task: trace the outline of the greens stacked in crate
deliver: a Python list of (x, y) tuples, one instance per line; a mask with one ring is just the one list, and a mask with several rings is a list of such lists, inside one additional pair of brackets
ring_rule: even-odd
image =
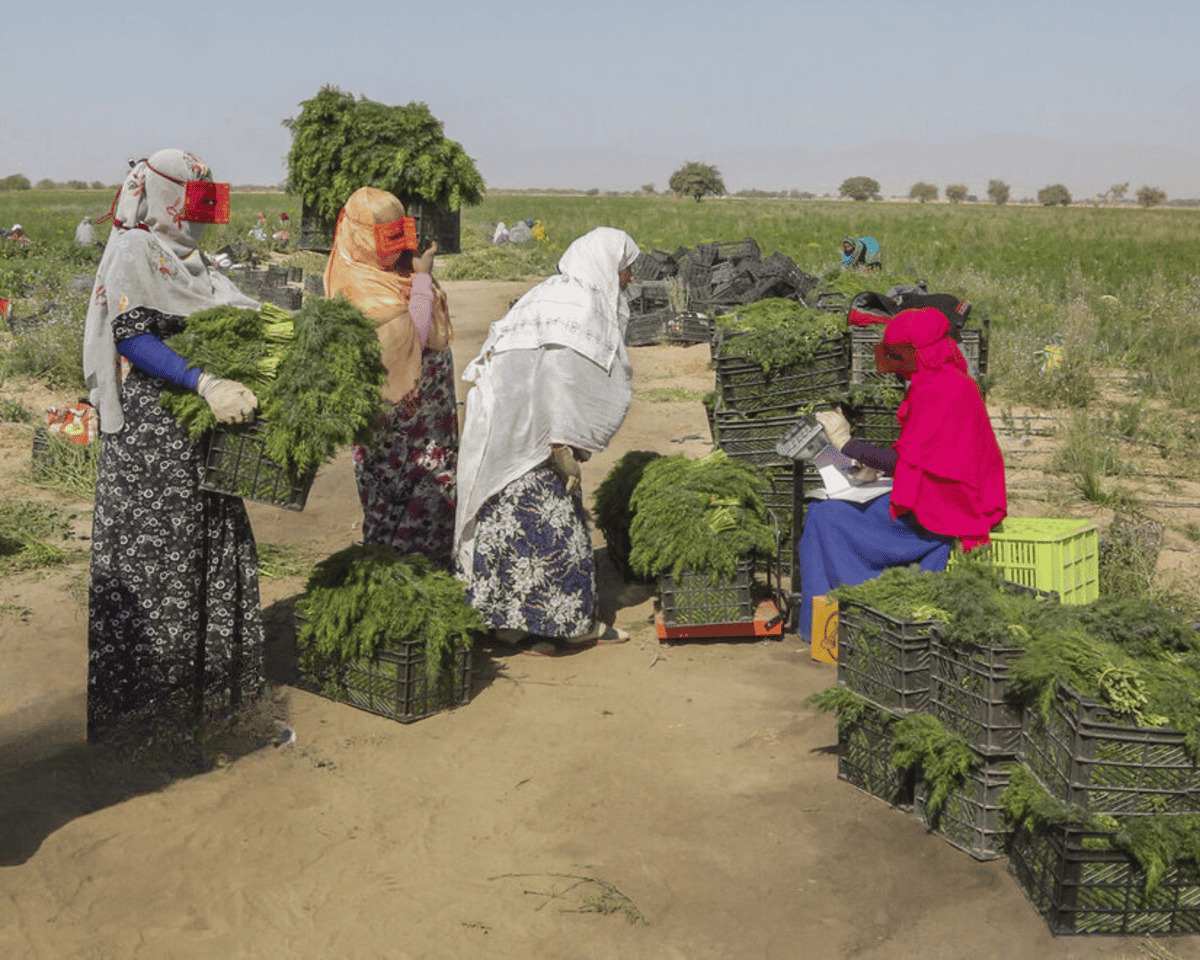
[(666, 457), (635, 450), (621, 457), (597, 490), (594, 507), (597, 525), (604, 534), (614, 562), (626, 576), (658, 580), (665, 622), (670, 626), (744, 622), (754, 618), (752, 567), (755, 556), (775, 553), (779, 534), (758, 493), (764, 479), (755, 467), (731, 459), (719, 450), (703, 458), (692, 459), (680, 454)]
[(302, 678), (307, 686), (326, 696), (404, 722), (468, 701), (470, 693), (471, 654), (474, 637), (485, 628), (477, 611), (466, 603), (464, 585), (450, 574), (433, 568), (422, 555), (403, 556), (386, 547), (360, 544), (344, 549), (316, 565), (307, 581), (305, 595), (297, 604), (299, 649)]
[[(188, 317), (184, 330), (166, 342), (192, 365), (212, 375), (241, 382), (258, 397), (260, 421), (249, 425), (219, 425), (205, 401), (196, 392), (169, 385), (159, 401), (196, 440), (217, 430), (226, 436), (216, 449), (228, 450), (244, 442), (253, 444), (254, 473), (229, 472), (227, 493), (274, 502), (264, 488), (278, 487), (278, 472), (293, 477), (309, 476), (343, 446), (369, 438), (373, 421), (384, 408), (379, 389), (386, 376), (374, 323), (345, 299), (326, 300), (313, 298), (295, 316), (267, 302), (258, 311), (227, 306), (200, 311)], [(264, 459), (280, 468), (275, 475), (260, 470)], [(223, 475), (225, 464), (209, 461), (212, 470)]]
[(893, 569), (867, 584), (835, 591), (840, 604), (839, 686), (814, 697), (814, 704), (839, 711), (840, 777), (892, 803), (906, 803), (908, 785), (917, 814), (953, 844), (981, 859), (1010, 853), (1017, 877), (1056, 933), (1200, 932), (1200, 634), (1177, 614), (1153, 603), (1102, 599), (1087, 605), (1064, 606), (1039, 592), (1002, 582), (996, 570), (967, 558), (940, 575)]

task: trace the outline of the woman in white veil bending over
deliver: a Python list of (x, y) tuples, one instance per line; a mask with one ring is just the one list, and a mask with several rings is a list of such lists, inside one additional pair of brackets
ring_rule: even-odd
[(524, 295), (503, 318), (493, 323), (479, 355), (466, 367), (462, 379), (471, 383), (460, 444), (455, 540), (456, 567), (467, 588), (468, 599), (502, 641), (617, 642), (629, 636), (596, 620), (596, 583), (593, 551), (582, 500), (579, 462), (604, 449), (626, 417), (632, 397), (632, 369), (623, 340), (630, 311), (624, 289), (632, 277), (629, 269), (640, 252), (634, 240), (621, 230), (599, 226), (570, 244), (558, 263), (558, 273)]

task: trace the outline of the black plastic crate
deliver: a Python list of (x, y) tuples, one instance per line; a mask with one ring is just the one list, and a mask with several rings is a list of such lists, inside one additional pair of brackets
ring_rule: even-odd
[(627, 323), (625, 335), (625, 345), (630, 346), (649, 346), (663, 342), (667, 317), (672, 314), (668, 311), (661, 312), (631, 317)]
[(785, 409), (795, 409), (846, 391), (849, 386), (849, 368), (842, 338), (823, 340), (809, 362), (785, 367), (767, 374), (758, 363), (729, 355), (725, 344), (728, 338), (723, 336), (715, 358), (717, 390), (726, 409), (749, 415)]
[(936, 621), (913, 621), (894, 618), (855, 601), (843, 601), (839, 606), (838, 665), (838, 683), (875, 705), (901, 715), (924, 710), (929, 703), (931, 637)]
[(315, 469), (298, 476), (267, 455), (264, 448), (264, 422), (259, 420), (247, 425), (220, 424), (210, 432), (206, 460), (201, 472), (200, 489), (259, 502), (296, 511), (303, 510), (316, 473)]
[(981, 861), (1004, 858), (1011, 836), (1011, 828), (1005, 823), (999, 800), (1000, 795), (1009, 785), (1011, 777), (1010, 763), (1014, 760), (1012, 756), (983, 764), (980, 768), (967, 774), (962, 785), (950, 794), (933, 817), (928, 810), (930, 787), (922, 776), (917, 776), (914, 795), (914, 814), (933, 831), (952, 845)]
[(850, 409), (848, 419), (851, 426), (851, 433), (854, 438), (882, 447), (890, 447), (899, 437), (901, 428), (896, 416), (898, 407), (878, 404), (861, 404)]
[(973, 749), (986, 756), (1015, 755), (1021, 748), (1023, 712), (1019, 705), (1010, 704), (1006, 698), (1010, 664), (1024, 652), (1019, 647), (963, 647), (941, 643), (935, 626), (931, 647), (929, 712), (949, 730), (962, 736)]
[(1185, 734), (1168, 727), (1133, 727), (1103, 702), (1080, 695), (1060, 682), (1047, 718), (1032, 706), (1024, 711), (1021, 745), (1022, 756), (1031, 771), (1053, 797), (1100, 814), (1189, 813), (1200, 812), (1200, 767), (1191, 759), (1185, 745)]
[(342, 668), (340, 701), (372, 713), (405, 723), (411, 722), (452, 707), (468, 703), (471, 695), (472, 649), (467, 645), (455, 647), (452, 669), (444, 669), (435, 682), (429, 677), (423, 641), (409, 641), (399, 644), (398, 649), (381, 651), (373, 658), (352, 660)]
[[(894, 374), (879, 374), (873, 346), (881, 342), (887, 324), (880, 323), (867, 326), (850, 326), (850, 383), (854, 385), (881, 379), (891, 382), (895, 381)], [(986, 341), (980, 328), (966, 328), (961, 331), (960, 347), (965, 357), (970, 375), (976, 379), (987, 372), (987, 358)]]
[(751, 622), (754, 618), (755, 608), (753, 593), (755, 561), (752, 557), (740, 558), (733, 578), (718, 577), (706, 572), (683, 571), (678, 577), (671, 574), (662, 574), (659, 578), (659, 595), (663, 620), (666, 627), (693, 626)]
[(1133, 860), (1113, 845), (1111, 833), (1085, 831), (1071, 827), (1048, 828), (1036, 833), (1019, 826), (1013, 834), (1009, 852), (1010, 868), (1032, 904), (1047, 921), (1053, 934), (1137, 935), (1172, 935), (1200, 933), (1200, 873), (1190, 866), (1168, 869), (1152, 893), (1145, 893), (1146, 875)]
[(704, 314), (692, 312), (670, 313), (664, 320), (662, 338), (666, 343), (710, 343), (714, 335), (715, 325), (711, 318)]
[(885, 711), (868, 709), (855, 721), (838, 725), (838, 778), (865, 792), (894, 806), (908, 806), (913, 802), (915, 779), (911, 771), (893, 766), (891, 762), (894, 740), (892, 727), (895, 718)]

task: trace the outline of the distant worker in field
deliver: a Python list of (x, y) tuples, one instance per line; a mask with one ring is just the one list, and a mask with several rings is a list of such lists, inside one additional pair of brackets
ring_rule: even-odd
[(92, 246), (96, 241), (96, 236), (92, 216), (85, 215), (77, 225), (74, 237), (76, 244), (87, 247)]
[(510, 243), (524, 243), (530, 241), (533, 237), (533, 227), (534, 221), (531, 218), (516, 222), (509, 230), (509, 234), (508, 239)]
[(30, 245), (32, 241), (25, 232), (21, 224), (17, 223), (11, 227), (7, 237), (12, 240), (17, 241), (25, 245)]
[(273, 233), (272, 238), (278, 247), (282, 249), (287, 247), (290, 241), (289, 218), (285, 211), (280, 214), (280, 224), (278, 229)]
[(864, 272), (873, 272), (881, 270), (881, 258), (880, 245), (876, 239), (868, 236), (858, 237), (848, 236), (843, 239), (842, 248), (841, 266), (843, 270), (860, 270)]

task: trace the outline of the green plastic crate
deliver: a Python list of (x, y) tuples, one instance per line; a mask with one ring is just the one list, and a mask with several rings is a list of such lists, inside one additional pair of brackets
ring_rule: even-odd
[(1099, 597), (1099, 540), (1097, 527), (1089, 521), (1074, 519), (1042, 518), (1007, 518), (991, 532), (991, 545), (973, 551), (972, 555), (988, 561), (1001, 569), (1004, 579), (1043, 591), (1058, 593), (1062, 604), (1088, 604)]

